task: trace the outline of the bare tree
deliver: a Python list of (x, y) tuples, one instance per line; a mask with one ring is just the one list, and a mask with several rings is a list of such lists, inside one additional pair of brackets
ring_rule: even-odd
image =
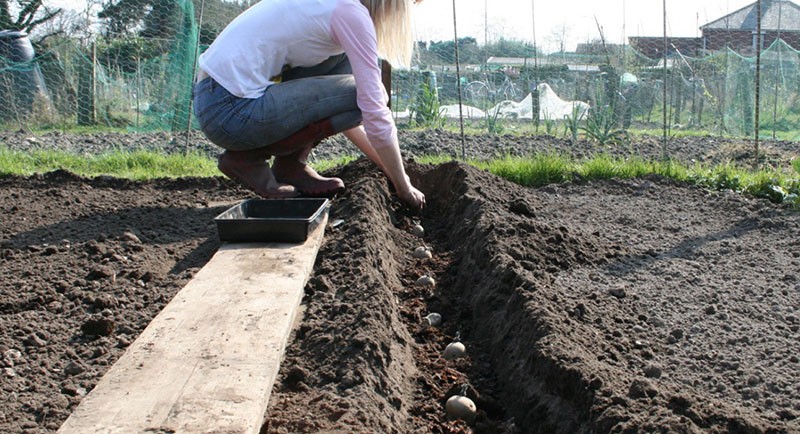
[(12, 30), (23, 31), (28, 33), (39, 25), (53, 19), (56, 16), (62, 12), (62, 8), (51, 8), (43, 5), (43, 0), (0, 0), (0, 30)]
[(562, 53), (566, 52), (566, 46), (571, 29), (566, 23), (562, 23), (560, 26), (553, 28), (551, 32), (545, 40), (551, 46), (555, 45), (558, 48), (555, 50), (550, 50)]
[(66, 9), (49, 21), (41, 23), (31, 34), (31, 38), (41, 43), (48, 38), (60, 36), (71, 38), (76, 38), (79, 40), (84, 41), (91, 37), (91, 30), (92, 26), (85, 12), (71, 9)]

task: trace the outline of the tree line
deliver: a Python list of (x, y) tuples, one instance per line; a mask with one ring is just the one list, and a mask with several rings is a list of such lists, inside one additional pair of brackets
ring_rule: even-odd
[[(464, 37), (458, 39), (458, 51), (459, 63), (466, 64), (482, 64), (489, 56), (502, 57), (532, 58), (538, 51), (528, 42), (502, 38), (496, 41), (480, 46), (474, 37)], [(418, 41), (415, 48), (417, 61), (420, 65), (455, 64), (456, 43), (452, 40), (447, 41)]]

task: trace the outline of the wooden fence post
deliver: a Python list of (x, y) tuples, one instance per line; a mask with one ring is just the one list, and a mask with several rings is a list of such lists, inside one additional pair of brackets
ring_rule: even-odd
[(391, 65), (388, 61), (381, 59), (381, 65), (382, 81), (388, 95), (388, 99), (389, 101), (388, 105), (391, 109), (391, 100), (392, 96), (391, 92), (392, 86), (392, 77), (391, 79), (392, 69)]

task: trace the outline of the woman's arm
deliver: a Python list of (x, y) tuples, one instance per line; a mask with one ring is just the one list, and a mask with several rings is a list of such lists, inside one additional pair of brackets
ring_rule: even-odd
[(381, 168), (393, 184), (399, 197), (408, 205), (416, 209), (421, 209), (425, 203), (425, 196), (412, 185), (405, 172), (397, 138), (397, 131), (388, 104), (388, 95), (383, 85), (374, 26), (365, 7), (355, 3), (342, 3), (332, 16), (331, 29), (335, 40), (342, 46), (350, 62), (357, 87), (357, 104), (362, 114), (363, 128), (354, 128), (346, 132), (346, 136), (371, 160)]
[(343, 133), (368, 159), (374, 163), (385, 173), (387, 172), (380, 157), (372, 146), (362, 126), (357, 126), (357, 127), (344, 131)]
[[(389, 155), (383, 156), (383, 154), (373, 148), (363, 128), (360, 126), (344, 131), (343, 134), (352, 142), (366, 155), (368, 159), (378, 166), (391, 181), (401, 198), (411, 204), (417, 209), (421, 209), (425, 203), (425, 199), (423, 194), (413, 187), (408, 176), (405, 172), (402, 162), (399, 163), (399, 168), (389, 168), (384, 162), (384, 158), (394, 162), (400, 161), (399, 152), (398, 151), (397, 156)], [(391, 172), (395, 172), (395, 177), (399, 176), (406, 181), (399, 185), (392, 176)], [(407, 191), (408, 193), (404, 196), (400, 191)]]
[(412, 208), (420, 211), (425, 205), (425, 195), (411, 184), (410, 180), (405, 171), (400, 153), (398, 147), (387, 147), (375, 149), (383, 164), (384, 168), (384, 172), (393, 184), (400, 199)]

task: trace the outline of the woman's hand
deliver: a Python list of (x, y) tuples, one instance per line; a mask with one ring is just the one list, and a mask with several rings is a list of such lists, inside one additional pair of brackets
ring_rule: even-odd
[[(399, 145), (395, 144), (394, 146), (383, 147), (378, 149), (373, 149), (369, 144), (369, 149), (375, 158), (371, 157), (384, 172), (394, 186), (398, 196), (406, 205), (417, 211), (421, 211), (425, 204), (425, 195), (411, 184), (409, 176), (405, 171), (399, 149)], [(351, 140), (354, 138), (358, 139), (359, 133), (355, 129), (349, 131)], [(370, 143), (366, 139), (366, 144)]]
[(416, 211), (420, 211), (424, 208), (425, 204), (425, 195), (415, 187), (409, 183), (409, 188), (404, 190), (398, 190), (398, 196), (405, 204), (411, 208)]

